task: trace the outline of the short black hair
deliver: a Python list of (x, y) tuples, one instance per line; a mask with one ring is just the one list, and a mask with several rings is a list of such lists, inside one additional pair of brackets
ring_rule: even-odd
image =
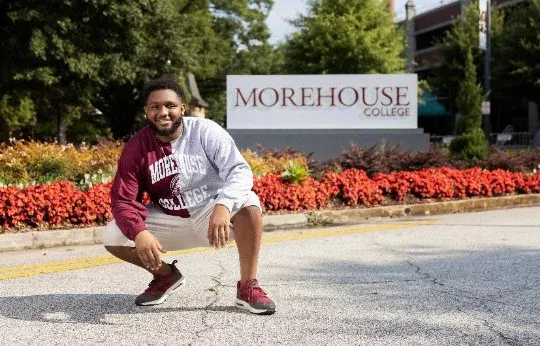
[(146, 104), (148, 97), (150, 93), (156, 90), (161, 90), (166, 89), (173, 90), (178, 96), (183, 103), (185, 100), (185, 95), (183, 90), (178, 83), (174, 76), (162, 76), (162, 77), (150, 81), (146, 83), (143, 89), (142, 94), (142, 98), (143, 104)]

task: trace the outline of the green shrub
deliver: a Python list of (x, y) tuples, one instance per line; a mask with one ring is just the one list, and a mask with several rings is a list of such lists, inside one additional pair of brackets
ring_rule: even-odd
[(296, 164), (307, 168), (308, 164), (307, 158), (302, 155), (299, 151), (289, 148), (282, 150), (276, 150), (272, 151), (261, 149), (259, 154), (257, 151), (248, 150), (242, 151), (242, 154), (253, 171), (254, 176), (259, 177), (271, 173), (280, 173), (284, 170), (284, 166), (290, 161), (294, 161)]
[(111, 180), (113, 177), (112, 173), (104, 173), (103, 171), (99, 170), (98, 171), (98, 172), (90, 174), (91, 173), (85, 173), (79, 180), (77, 184), (80, 189), (84, 191), (85, 191), (92, 187), (96, 184), (102, 184), (107, 182)]
[(27, 168), (28, 173), (33, 179), (37, 183), (47, 183), (67, 179), (67, 166), (68, 164), (65, 158), (61, 157), (53, 156), (43, 157), (38, 160), (30, 162)]
[(456, 136), (450, 144), (450, 151), (452, 155), (468, 162), (472, 162), (475, 160), (485, 158), (488, 152), (488, 144), (484, 134), (481, 128), (482, 116), (481, 105), (483, 98), (481, 86), (477, 83), (476, 76), (476, 69), (474, 64), (471, 50), (468, 48), (465, 63), (465, 75), (461, 82), (456, 100), (456, 105), (462, 116), (459, 120), (456, 127)]
[(310, 175), (310, 170), (306, 166), (299, 164), (293, 160), (289, 160), (285, 166), (281, 175), (281, 179), (293, 183), (299, 183), (301, 184), (305, 182)]
[(450, 150), (454, 156), (461, 160), (468, 162), (473, 162), (477, 159), (485, 158), (488, 152), (488, 149), (484, 133), (481, 128), (476, 128), (468, 132), (467, 132), (455, 137), (450, 144)]
[[(9, 143), (0, 144), (0, 184), (16, 185), (21, 184), (25, 185), (32, 182), (49, 182), (57, 180), (69, 180), (76, 184), (83, 180), (86, 174), (92, 175), (101, 171), (104, 176), (112, 176), (116, 169), (117, 161), (123, 147), (123, 143), (113, 142), (104, 142), (94, 146), (82, 146), (76, 147), (72, 145), (61, 146), (55, 143), (44, 143), (33, 141), (14, 140)], [(101, 181), (101, 177), (96, 179)]]

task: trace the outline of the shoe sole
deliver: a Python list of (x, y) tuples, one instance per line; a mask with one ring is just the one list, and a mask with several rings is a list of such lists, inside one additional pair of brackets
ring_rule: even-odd
[(258, 309), (253, 307), (248, 303), (244, 301), (237, 298), (236, 301), (236, 307), (254, 314), (261, 315), (270, 315), (275, 313), (275, 309)]
[(185, 284), (185, 277), (182, 277), (177, 283), (177, 284), (170, 287), (160, 299), (152, 301), (141, 303), (136, 303), (136, 305), (141, 306), (146, 306), (159, 305), (163, 303), (167, 298), (179, 288)]

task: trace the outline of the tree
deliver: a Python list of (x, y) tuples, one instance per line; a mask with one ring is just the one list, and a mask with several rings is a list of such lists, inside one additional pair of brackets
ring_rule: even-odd
[(289, 37), (285, 44), (285, 70), (289, 73), (312, 74), (367, 73), (394, 73), (404, 71), (405, 63), (403, 54), (404, 50), (404, 34), (401, 28), (394, 24), (385, 2), (376, 0), (322, 0), (311, 2), (308, 15), (300, 17), (291, 23), (299, 30)]
[(482, 121), (482, 114), (481, 105), (483, 98), (483, 93), (482, 88), (477, 82), (476, 71), (471, 50), (468, 50), (465, 55), (464, 78), (460, 84), (456, 100), (456, 106), (462, 116), (458, 121), (456, 128), (456, 136), (450, 144), (450, 150), (453, 155), (457, 156), (461, 159), (469, 161), (476, 159), (484, 158), (487, 154), (488, 146), (486, 139), (481, 127)]
[(461, 82), (464, 78), (466, 61), (468, 52), (470, 52), (473, 60), (475, 76), (481, 76), (481, 67), (482, 51), (478, 48), (479, 36), (478, 30), (479, 14), (479, 9), (475, 6), (469, 6), (465, 11), (463, 16), (453, 25), (442, 39), (437, 43), (440, 53), (440, 57), (438, 63), (433, 69), (433, 77), (429, 79), (429, 84), (433, 90), (440, 98), (445, 107), (453, 113), (456, 111), (456, 102), (457, 94), (460, 89)]
[[(61, 144), (72, 135), (89, 130), (103, 136), (109, 130), (102, 125), (109, 123), (116, 138), (129, 134), (134, 130), (139, 119), (137, 115), (140, 108), (140, 89), (146, 80), (166, 74), (182, 77), (187, 70), (203, 79), (220, 78), (224, 82), (227, 71), (223, 66), (231, 67), (241, 47), (247, 51), (268, 33), (264, 20), (273, 0), (162, 0), (158, 1), (138, 0), (119, 1), (108, 0), (66, 1), (50, 3), (25, 0), (16, 2), (0, 0), (0, 34), (8, 39), (0, 41), (1, 52), (11, 52), (0, 56), (0, 94), (21, 95), (25, 92), (35, 105), (38, 126), (29, 133), (42, 138), (55, 134)], [(21, 101), (11, 99), (12, 105)], [(224, 95), (223, 87), (219, 92)]]
[(503, 29), (498, 36), (494, 49), (494, 74), (497, 81), (497, 87), (504, 94), (520, 98), (525, 97), (539, 104), (540, 102), (540, 0), (530, 0), (511, 10)]
[(211, 5), (211, 11), (213, 15), (213, 41), (214, 53), (208, 56), (209, 60), (214, 62), (216, 68), (212, 74), (205, 70), (195, 72), (199, 86), (204, 98), (209, 104), (208, 117), (224, 125), (226, 112), (226, 75), (231, 74), (273, 74), (280, 70), (281, 55), (275, 51), (273, 47), (268, 44), (270, 33), (266, 24), (265, 20), (275, 0), (246, 0), (218, 1), (212, 0)]
[[(269, 32), (264, 21), (274, 0), (243, 0), (223, 1), (194, 0), (187, 2), (172, 1), (177, 4), (176, 10), (164, 12), (147, 23), (144, 29), (146, 45), (136, 48), (138, 58), (134, 60), (134, 69), (139, 72), (133, 80), (109, 83), (100, 93), (97, 103), (99, 109), (109, 116), (112, 132), (116, 138), (128, 135), (144, 124), (144, 117), (140, 116), (140, 89), (147, 80), (165, 74), (175, 74), (183, 82), (184, 73), (188, 71), (195, 74), (199, 88), (206, 101), (210, 104), (207, 116), (223, 124), (225, 117), (225, 86), (226, 74), (235, 73), (235, 67), (239, 64), (249, 65), (249, 60), (242, 57), (251, 55), (260, 47), (264, 47), (269, 36)], [(155, 55), (157, 51), (166, 59), (156, 60)], [(139, 66), (149, 67), (138, 71)], [(163, 33), (156, 37), (156, 30)], [(170, 23), (179, 23), (171, 27)]]
[(3, 37), (10, 37), (1, 43), (2, 51), (11, 53), (2, 55), (1, 62), (3, 66), (0, 88), (1, 93), (11, 90), (22, 90), (29, 93), (36, 107), (39, 126), (37, 133), (56, 126), (56, 136), (60, 145), (66, 141), (66, 128), (94, 110), (92, 102), (101, 87), (114, 80), (132, 80), (136, 72), (132, 68), (131, 59), (133, 50), (124, 49), (138, 47), (142, 44), (140, 29), (145, 23), (149, 13), (155, 12), (151, 3), (142, 0), (122, 2), (93, 0), (85, 1), (68, 1), (56, 2), (52, 5), (46, 2), (24, 0), (16, 2), (4, 1), (0, 2), (1, 14), (0, 29)]
[[(211, 29), (212, 19), (209, 10), (209, 2), (205, 0), (189, 1), (166, 0), (153, 2), (144, 17), (139, 21), (133, 34), (137, 36), (138, 40), (128, 43), (119, 41), (120, 49), (125, 52), (130, 73), (128, 78), (121, 76), (112, 79), (100, 88), (95, 99), (95, 105), (107, 118), (114, 138), (121, 138), (127, 136), (144, 124), (144, 118), (140, 112), (141, 108), (140, 92), (145, 82), (165, 74), (176, 75), (183, 85), (182, 77), (185, 71), (202, 71), (206, 73), (214, 73), (215, 65), (221, 62), (219, 58), (210, 59), (216, 55), (212, 43), (215, 36)], [(134, 29), (126, 26), (125, 31)]]
[(26, 95), (12, 95), (6, 92), (0, 99), (0, 137), (6, 138), (7, 137), (11, 137), (14, 131), (17, 131), (27, 126), (35, 124), (35, 109), (33, 101)]

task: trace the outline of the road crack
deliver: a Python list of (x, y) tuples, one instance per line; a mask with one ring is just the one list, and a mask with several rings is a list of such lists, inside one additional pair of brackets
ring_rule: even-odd
[[(414, 262), (407, 253), (385, 245), (375, 242), (375, 244), (403, 259), (404, 263), (408, 264), (414, 271), (415, 274), (421, 276), (423, 281), (431, 282), (433, 288), (432, 293), (436, 292), (453, 296), (465, 300), (471, 300), (477, 303), (477, 309), (487, 313), (492, 316), (496, 316), (496, 312), (488, 306), (488, 303), (509, 307), (523, 311), (528, 311), (532, 313), (537, 313), (538, 309), (524, 307), (516, 304), (512, 304), (488, 298), (483, 298), (466, 291), (446, 284), (430, 273), (422, 270), (420, 266)], [(486, 318), (476, 317), (470, 312), (464, 310), (460, 307), (456, 305), (455, 310), (470, 318), (478, 321), (494, 334), (506, 345), (520, 345), (519, 340), (512, 338), (496, 328), (496, 326)], [(520, 321), (522, 322), (531, 323), (531, 321)], [(537, 324), (535, 321), (531, 324)]]
[[(219, 268), (218, 274), (210, 277), (214, 281), (214, 285), (209, 287), (206, 291), (213, 292), (213, 296), (210, 302), (204, 307), (202, 317), (201, 316), (202, 329), (195, 331), (197, 341), (208, 331), (212, 329), (212, 325), (208, 321), (208, 317), (210, 312), (216, 303), (219, 299), (219, 289), (226, 286), (222, 284), (223, 278), (227, 271), (223, 263), (220, 260), (217, 264)], [(193, 346), (193, 343), (188, 344)]]

